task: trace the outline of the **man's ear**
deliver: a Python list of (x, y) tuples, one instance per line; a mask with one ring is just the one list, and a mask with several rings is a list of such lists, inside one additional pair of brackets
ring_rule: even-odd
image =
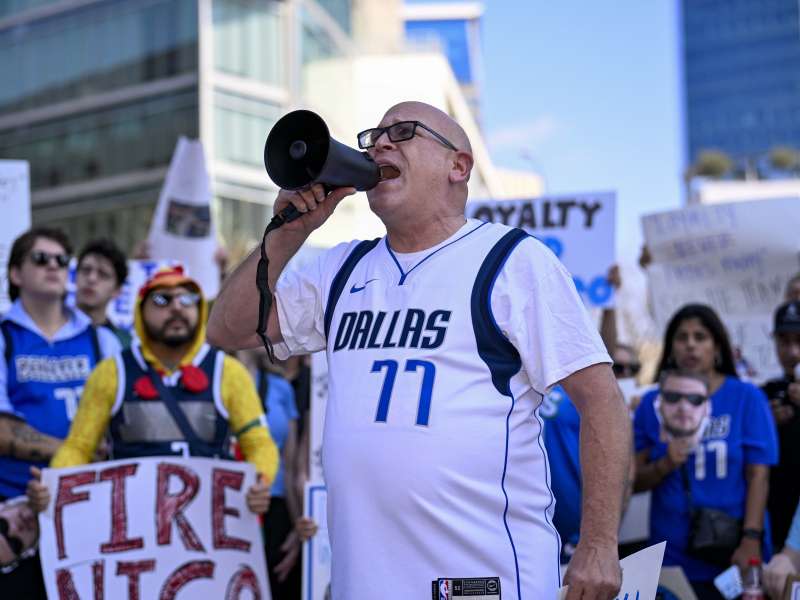
[(18, 266), (11, 266), (8, 271), (8, 277), (10, 282), (19, 288), (21, 284), (21, 280)]
[(451, 183), (455, 183), (468, 182), (474, 163), (473, 157), (470, 153), (463, 151), (456, 151), (452, 161), (452, 164), (449, 177)]

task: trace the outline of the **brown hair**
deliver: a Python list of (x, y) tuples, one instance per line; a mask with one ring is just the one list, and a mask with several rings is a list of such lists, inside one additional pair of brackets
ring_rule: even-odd
[[(72, 254), (72, 248), (69, 239), (65, 233), (58, 229), (43, 227), (37, 227), (29, 230), (15, 239), (10, 252), (7, 267), (7, 273), (10, 274), (11, 267), (21, 268), (26, 258), (39, 238), (44, 238), (55, 242), (59, 244), (67, 254)], [(12, 283), (9, 274), (8, 279), (8, 288), (10, 299), (14, 302), (19, 296), (19, 287)]]

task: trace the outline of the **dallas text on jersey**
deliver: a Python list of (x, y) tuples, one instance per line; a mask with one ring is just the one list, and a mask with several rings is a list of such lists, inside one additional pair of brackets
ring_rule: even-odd
[(390, 313), (382, 311), (374, 312), (369, 310), (343, 313), (337, 331), (333, 351), (345, 350), (388, 348), (413, 348), (436, 349), (443, 343), (452, 311), (435, 310), (428, 314), (422, 309), (411, 308)]

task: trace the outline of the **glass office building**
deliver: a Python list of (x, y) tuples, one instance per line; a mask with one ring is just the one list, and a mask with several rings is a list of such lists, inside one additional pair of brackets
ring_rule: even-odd
[(144, 237), (175, 145), (180, 135), (204, 140), (220, 231), (229, 243), (233, 237), (259, 237), (275, 191), (264, 170), (261, 156), (267, 132), (280, 114), (303, 99), (303, 69), (310, 63), (350, 52), (350, 0), (92, 0), (76, 2), (38, 0), (0, 0), (0, 65), (5, 78), (0, 90), (0, 158), (30, 160), (33, 223), (63, 227), (78, 245), (97, 234), (113, 237), (129, 249)]
[(693, 162), (701, 150), (714, 148), (723, 150), (735, 159), (756, 161), (776, 145), (789, 145), (800, 149), (800, 6), (797, 0), (682, 0), (684, 68), (688, 149), (688, 161)]

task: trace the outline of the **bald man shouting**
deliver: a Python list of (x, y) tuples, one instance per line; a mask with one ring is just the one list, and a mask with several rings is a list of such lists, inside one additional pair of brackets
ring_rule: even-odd
[[(301, 270), (283, 270), (314, 229), (321, 227), (352, 188), (335, 189), (326, 195), (320, 184), (300, 192), (280, 191), (274, 206), (277, 212), (292, 203), (304, 216), (269, 234), (266, 243), (271, 288), (275, 296), (266, 329), (279, 357), (325, 350), (329, 368), (329, 390), (323, 442), (323, 465), (328, 494), (328, 523), (332, 553), (332, 594), (335, 599), (374, 598), (397, 600), (475, 596), (508, 600), (555, 598), (559, 584), (559, 539), (552, 524), (553, 503), (538, 411), (544, 392), (561, 383), (582, 415), (581, 447), (584, 499), (580, 542), (568, 570), (569, 600), (613, 598), (620, 585), (617, 532), (631, 445), (629, 420), (610, 367), (611, 361), (577, 294), (571, 278), (549, 249), (520, 230), (464, 218), (473, 161), (470, 143), (463, 129), (441, 110), (415, 101), (392, 106), (377, 127), (360, 132), (357, 143), (381, 166), (385, 179), (367, 194), (370, 207), (387, 228), (380, 239), (341, 243)], [(257, 347), (256, 250), (229, 278), (213, 309), (208, 331), (211, 343), (229, 348)]]

